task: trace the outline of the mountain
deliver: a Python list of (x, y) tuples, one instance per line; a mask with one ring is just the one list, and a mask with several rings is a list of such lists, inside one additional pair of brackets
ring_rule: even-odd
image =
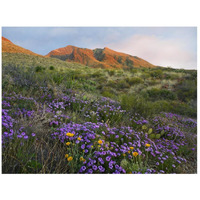
[(89, 49), (76, 47), (74, 46), (69, 45), (67, 46), (62, 48), (56, 49), (50, 52), (45, 56), (48, 57), (52, 57), (60, 59), (65, 61), (76, 62), (92, 67), (98, 67), (115, 69), (126, 68), (131, 68), (135, 67), (138, 68), (143, 67), (148, 68), (152, 68), (156, 67), (156, 66), (136, 56), (132, 56), (127, 54), (118, 52), (110, 49), (106, 47), (104, 49), (100, 49), (98, 48), (93, 50)]
[[(48, 57), (57, 58), (64, 61), (73, 62), (79, 63), (90, 67), (99, 68), (99, 67), (104, 68), (116, 69), (129, 68), (138, 68), (143, 67), (148, 68), (152, 68), (156, 67), (156, 66), (136, 56), (132, 56), (127, 54), (118, 52), (110, 49), (106, 47), (103, 49), (97, 48), (93, 50), (85, 48), (81, 48), (69, 45), (68, 46), (61, 48), (53, 50), (44, 57)], [(6, 38), (2, 36), (2, 52), (13, 53), (18, 53), (43, 57), (43, 56), (40, 55), (33, 52), (29, 50), (16, 45)]]
[(42, 56), (40, 55), (35, 53), (27, 49), (21, 47), (17, 45), (16, 45), (6, 38), (4, 37), (2, 37), (2, 52), (13, 53), (18, 53), (31, 55)]

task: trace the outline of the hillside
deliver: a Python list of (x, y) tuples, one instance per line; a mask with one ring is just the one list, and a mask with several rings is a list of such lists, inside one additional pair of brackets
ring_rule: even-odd
[(120, 69), (114, 70), (88, 67), (79, 63), (62, 61), (58, 59), (15, 53), (2, 53), (2, 60), (2, 173), (47, 174), (62, 174), (67, 173), (74, 174), (87, 173), (102, 174), (124, 173), (131, 174), (148, 174), (197, 173), (197, 124), (196, 120), (197, 114), (197, 70), (182, 70), (167, 68), (138, 68), (126, 70)]
[(2, 52), (13, 53), (18, 53), (30, 55), (41, 56), (41, 55), (35, 53), (27, 49), (21, 47), (17, 45), (16, 45), (6, 38), (4, 37), (2, 37)]
[(50, 57), (58, 58), (65, 61), (77, 62), (91, 67), (97, 67), (114, 69), (139, 68), (143, 67), (146, 68), (154, 68), (157, 67), (148, 62), (138, 57), (129, 55), (124, 53), (117, 52), (106, 47), (103, 49), (98, 49), (98, 48), (93, 50), (84, 48), (79, 48), (74, 46), (68, 45), (68, 46), (54, 50), (50, 52), (45, 56)]

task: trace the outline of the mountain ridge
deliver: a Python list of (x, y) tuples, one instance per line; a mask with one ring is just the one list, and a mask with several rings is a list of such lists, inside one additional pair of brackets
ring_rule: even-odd
[(145, 68), (153, 68), (158, 67), (141, 58), (124, 53), (115, 51), (107, 47), (94, 49), (82, 48), (71, 45), (67, 45), (66, 47), (63, 47), (50, 51), (47, 55), (43, 56), (33, 52), (29, 50), (14, 44), (8, 39), (4, 37), (2, 37), (2, 52), (13, 53), (19, 53), (38, 56), (43, 57), (50, 57), (59, 59), (65, 61), (79, 63), (90, 67), (97, 68), (119, 69), (138, 68), (144, 67)]
[(142, 67), (151, 68), (155, 68), (156, 66), (139, 57), (115, 51), (107, 47), (102, 48), (104, 49), (99, 48), (93, 49), (81, 48), (70, 45), (66, 45), (68, 46), (60, 48), (51, 51), (45, 56), (48, 57), (52, 57), (71, 62), (79, 62), (79, 63), (87, 65), (91, 67), (99, 67), (97, 66), (104, 68), (117, 68), (115, 69), (124, 68), (134, 68), (134, 67), (138, 68)]
[(19, 53), (31, 55), (42, 56), (42, 55), (37, 54), (29, 50), (15, 44), (8, 39), (4, 37), (2, 37), (2, 54), (3, 52), (12, 53)]

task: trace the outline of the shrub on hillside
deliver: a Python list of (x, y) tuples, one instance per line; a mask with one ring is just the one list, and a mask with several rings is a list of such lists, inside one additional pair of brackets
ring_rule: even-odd
[(181, 81), (180, 83), (175, 86), (175, 90), (177, 94), (179, 99), (182, 101), (187, 102), (191, 100), (192, 99), (197, 99), (197, 81), (189, 80), (184, 80), (186, 81)]
[(152, 89), (146, 91), (146, 92), (148, 96), (151, 100), (176, 100), (177, 98), (176, 94), (173, 92), (169, 90), (165, 89), (152, 88)]
[(35, 68), (35, 72), (42, 72), (43, 71), (43, 67), (42, 66), (38, 66)]
[(55, 69), (54, 66), (50, 66), (49, 69), (50, 70), (54, 70)]
[(130, 88), (129, 82), (128, 84), (126, 81), (127, 80), (121, 80), (117, 83), (116, 87), (119, 89), (123, 89)]
[(126, 78), (126, 80), (130, 85), (134, 85), (139, 84), (144, 82), (141, 78), (137, 77), (132, 77), (130, 78)]
[(151, 77), (152, 77), (156, 79), (161, 79), (163, 76), (163, 71), (161, 70), (154, 70), (150, 72)]

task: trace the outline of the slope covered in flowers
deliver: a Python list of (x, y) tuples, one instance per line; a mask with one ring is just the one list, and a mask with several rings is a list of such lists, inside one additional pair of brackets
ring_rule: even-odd
[(138, 114), (122, 109), (119, 102), (104, 97), (89, 99), (81, 94), (68, 90), (65, 95), (55, 96), (45, 92), (41, 97), (26, 97), (13, 93), (11, 94), (3, 93), (2, 110), (2, 134), (3, 156), (3, 172), (8, 173), (117, 173), (179, 173), (195, 173), (196, 133), (197, 124), (195, 120), (175, 114), (169, 113), (161, 113), (151, 118), (146, 119)]

